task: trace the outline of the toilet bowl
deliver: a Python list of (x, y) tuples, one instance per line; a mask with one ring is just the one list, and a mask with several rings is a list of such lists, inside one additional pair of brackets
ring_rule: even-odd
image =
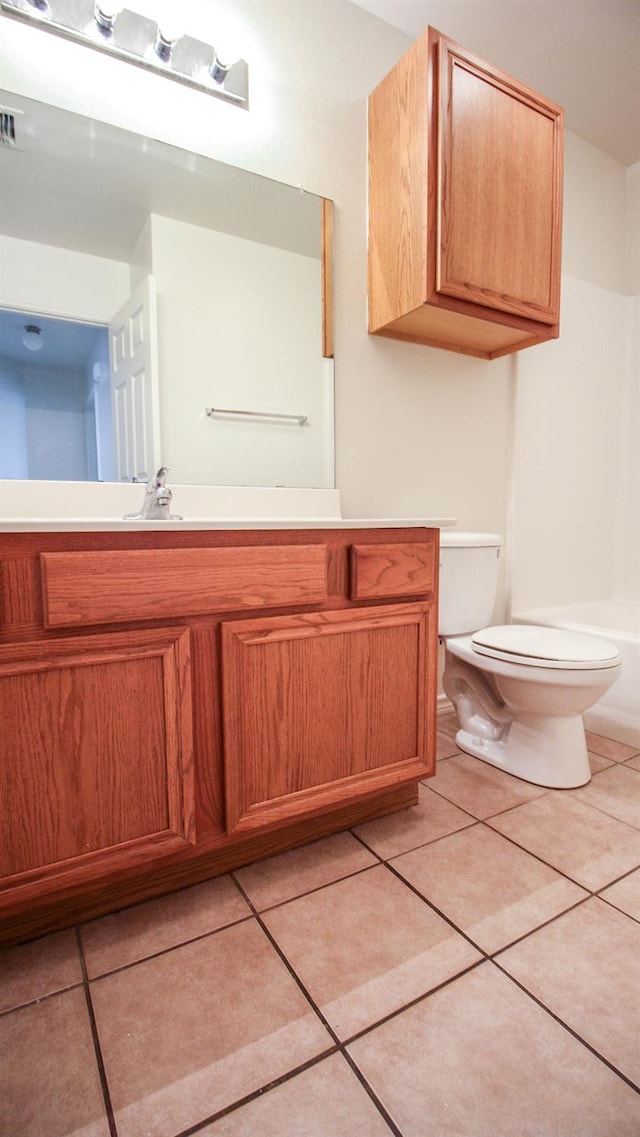
[(461, 750), (528, 781), (552, 788), (573, 788), (587, 783), (591, 777), (582, 714), (610, 688), (620, 672), (620, 660), (616, 647), (594, 637), (520, 625), (491, 627), (471, 636), (445, 637), (445, 668), (442, 687), (456, 709), (460, 726), (455, 741)]
[(439, 631), (446, 651), (442, 687), (455, 708), (460, 722), (455, 741), (461, 750), (534, 784), (555, 788), (573, 788), (587, 783), (591, 778), (582, 715), (613, 685), (622, 667), (616, 646), (598, 637), (532, 625), (506, 625), (483, 627), (492, 612), (502, 541), (497, 535), (454, 532), (441, 535), (440, 597), (441, 601)]

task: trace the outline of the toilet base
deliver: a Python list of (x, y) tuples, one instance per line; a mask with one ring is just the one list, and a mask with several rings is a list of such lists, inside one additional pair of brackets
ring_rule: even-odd
[(463, 729), (457, 731), (455, 739), (459, 749), (525, 781), (549, 788), (569, 789), (588, 784), (591, 776), (582, 716), (550, 717), (520, 712), (506, 728), (502, 739), (487, 739)]

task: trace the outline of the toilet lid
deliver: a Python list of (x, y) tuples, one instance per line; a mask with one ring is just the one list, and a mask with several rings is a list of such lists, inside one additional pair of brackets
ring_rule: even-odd
[(616, 645), (591, 635), (532, 625), (515, 625), (487, 627), (472, 636), (473, 649), (483, 655), (531, 666), (551, 667), (569, 669), (590, 669), (614, 667), (621, 661)]

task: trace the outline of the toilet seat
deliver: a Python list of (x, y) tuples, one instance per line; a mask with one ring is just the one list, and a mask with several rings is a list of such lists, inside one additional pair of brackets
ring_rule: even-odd
[(616, 667), (620, 662), (620, 656), (616, 647), (607, 641), (591, 635), (532, 625), (520, 625), (516, 624), (485, 628), (474, 634), (471, 639), (472, 649), (479, 654), (524, 666), (554, 668), (568, 670), (592, 670)]

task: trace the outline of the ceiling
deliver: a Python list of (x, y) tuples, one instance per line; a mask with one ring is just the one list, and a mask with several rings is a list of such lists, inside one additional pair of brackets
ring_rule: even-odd
[(626, 165), (640, 161), (640, 0), (353, 0), (359, 6), (407, 34), (413, 40), (430, 24), (485, 60), (507, 72), (565, 108), (567, 128)]

